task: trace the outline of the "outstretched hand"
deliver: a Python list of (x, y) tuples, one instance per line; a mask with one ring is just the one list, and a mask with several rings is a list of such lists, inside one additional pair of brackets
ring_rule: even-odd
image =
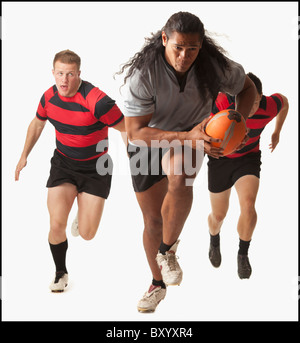
[(273, 152), (279, 142), (279, 135), (280, 137), (279, 133), (274, 132), (271, 137), (271, 143), (269, 145), (269, 150), (270, 148), (272, 153)]

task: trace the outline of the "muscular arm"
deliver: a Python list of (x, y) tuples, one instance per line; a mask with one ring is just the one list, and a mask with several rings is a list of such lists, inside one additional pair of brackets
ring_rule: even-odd
[(129, 140), (133, 143), (138, 143), (137, 141), (141, 140), (145, 142), (149, 146), (154, 147), (153, 143), (165, 140), (168, 142), (173, 142), (171, 141), (177, 140), (183, 145), (186, 134), (186, 132), (179, 132), (167, 131), (155, 128), (147, 127), (152, 117), (152, 114), (136, 117), (125, 117), (126, 129)]
[(289, 106), (288, 99), (284, 96), (282, 94), (278, 94), (282, 97), (283, 101), (283, 105), (279, 113), (277, 114), (276, 119), (275, 128), (271, 138), (271, 143), (269, 146), (269, 147), (273, 153), (273, 149), (274, 150), (279, 142), (280, 133), (284, 122), (286, 118), (289, 108)]
[(212, 156), (217, 157), (222, 155), (222, 149), (213, 147), (208, 143), (213, 142), (219, 142), (219, 139), (215, 139), (207, 135), (204, 130), (206, 124), (209, 118), (204, 119), (204, 120), (190, 131), (185, 131), (181, 132), (177, 131), (167, 131), (156, 128), (148, 127), (152, 114), (148, 115), (141, 116), (135, 117), (126, 117), (125, 120), (126, 130), (128, 135), (128, 139), (133, 143), (139, 145), (139, 141), (143, 141), (147, 146), (156, 147), (163, 147), (161, 143), (162, 141), (166, 141), (167, 144), (173, 142), (178, 142), (178, 144), (183, 145), (186, 140), (190, 140), (192, 143), (192, 147), (196, 149), (196, 140), (204, 140), (204, 151)]
[(250, 78), (246, 75), (244, 86), (241, 92), (237, 95), (235, 100), (236, 106), (235, 110), (242, 114), (245, 119), (247, 119), (249, 115), (256, 97), (257, 92), (254, 84)]
[(45, 126), (46, 122), (47, 121), (42, 121), (38, 119), (35, 117), (31, 122), (28, 128), (25, 142), (22, 154), (20, 159), (17, 165), (15, 173), (15, 180), (18, 181), (20, 172), (26, 165), (27, 163), (27, 159), (32, 149), (38, 140)]
[(122, 120), (122, 121), (117, 124), (118, 125), (113, 126), (114, 129), (119, 131), (121, 133), (122, 139), (126, 147), (127, 147), (128, 142), (127, 135), (125, 127), (125, 119)]

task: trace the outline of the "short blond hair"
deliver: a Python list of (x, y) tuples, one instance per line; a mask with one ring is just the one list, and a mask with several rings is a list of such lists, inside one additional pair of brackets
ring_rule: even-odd
[(53, 69), (54, 67), (56, 62), (59, 61), (66, 64), (71, 64), (75, 63), (77, 66), (80, 71), (81, 59), (77, 54), (72, 51), (67, 49), (68, 50), (64, 50), (57, 53), (56, 54), (53, 61)]

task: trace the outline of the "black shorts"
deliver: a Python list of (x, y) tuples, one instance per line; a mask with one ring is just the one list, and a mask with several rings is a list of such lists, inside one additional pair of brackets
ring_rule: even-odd
[[(78, 193), (84, 192), (107, 199), (111, 188), (112, 168), (109, 172), (99, 174), (96, 168), (98, 158), (92, 159), (93, 160), (81, 161), (73, 160), (61, 154), (55, 149), (51, 162), (50, 176), (45, 187), (55, 187), (64, 183), (69, 183), (73, 184), (77, 187)], [(105, 154), (107, 158), (112, 163), (109, 155)]]
[(217, 193), (222, 192), (232, 187), (239, 178), (246, 175), (254, 175), (260, 178), (261, 155), (261, 151), (257, 152), (251, 153), (245, 155), (237, 158), (229, 158), (225, 157), (218, 159), (213, 158), (209, 156), (208, 167), (208, 188), (210, 192)]
[(136, 146), (129, 143), (127, 147), (127, 151), (129, 156), (130, 162), (130, 168), (133, 186), (135, 192), (142, 192), (148, 189), (155, 184), (167, 176), (164, 172), (161, 165), (161, 161), (164, 155), (169, 149), (144, 147)]
[[(166, 177), (167, 177), (162, 168), (161, 163), (163, 157), (171, 148), (153, 148), (145, 146), (136, 146), (129, 143), (127, 147), (127, 151), (129, 156), (130, 162), (130, 168), (133, 186), (135, 192), (142, 192), (148, 189), (152, 186)], [(199, 124), (198, 122), (181, 131), (189, 131)]]

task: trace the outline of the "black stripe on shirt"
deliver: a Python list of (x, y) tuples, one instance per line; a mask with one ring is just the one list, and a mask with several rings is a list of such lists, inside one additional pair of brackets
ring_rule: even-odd
[(58, 95), (58, 93), (56, 93), (49, 101), (49, 102), (58, 107), (65, 110), (80, 112), (89, 112), (91, 111), (80, 104), (72, 102), (66, 102), (62, 101)]
[(108, 127), (112, 127), (116, 125), (123, 120), (124, 116), (122, 113), (122, 116), (113, 123), (109, 125), (108, 126)]
[(107, 145), (103, 145), (104, 149), (103, 150), (105, 151), (97, 151), (97, 145), (99, 144), (95, 144), (87, 147), (76, 147), (66, 146), (56, 139), (56, 145), (58, 150), (60, 151), (68, 157), (74, 159), (87, 159), (103, 153), (108, 150)]
[(279, 113), (282, 107), (282, 104), (279, 98), (275, 96), (271, 95), (273, 96), (271, 96), (275, 102), (277, 106), (277, 113)]
[(74, 125), (64, 124), (49, 117), (48, 118), (49, 120), (54, 126), (57, 131), (64, 134), (81, 135), (87, 135), (92, 133), (103, 129), (106, 125), (100, 122), (95, 122), (97, 123), (87, 126), (78, 126)]
[(227, 97), (228, 103), (232, 105), (232, 103), (235, 107), (235, 96), (233, 95), (231, 95), (227, 93), (225, 93), (226, 97)]
[[(217, 106), (215, 101), (212, 108), (212, 113), (215, 114), (216, 114), (221, 111)], [(231, 103), (226, 109), (231, 109), (235, 110), (235, 103)]]
[(94, 116), (98, 119), (102, 116), (109, 112), (113, 107), (115, 105), (115, 101), (110, 98), (110, 97), (106, 95), (96, 103)]
[(39, 119), (44, 121), (48, 119), (46, 116), (46, 118), (39, 115), (37, 111), (36, 114), (36, 115)]
[(267, 101), (265, 96), (263, 95), (260, 102), (259, 108), (265, 110), (266, 110), (267, 106)]
[(227, 109), (231, 109), (235, 110), (235, 103), (233, 103), (228, 107), (227, 108)]
[(255, 148), (259, 143), (260, 139), (258, 139), (258, 140), (250, 144), (245, 146), (245, 147), (240, 150), (239, 150), (234, 153), (241, 154), (247, 152)]
[(266, 127), (261, 127), (263, 128), (254, 129), (250, 129), (250, 130), (248, 134), (249, 137), (252, 138), (260, 135), (264, 129)]
[[(235, 96), (232, 96), (226, 93), (224, 94), (226, 95), (229, 105), (229, 106), (225, 108), (228, 109), (234, 109), (235, 111)], [(217, 101), (214, 101), (213, 104), (212, 109), (212, 113), (215, 114), (219, 112), (220, 112), (220, 110), (217, 106)]]
[(86, 98), (92, 89), (96, 87), (90, 83), (86, 81), (82, 81), (82, 83), (78, 91), (83, 97), (85, 100)]
[(268, 119), (271, 117), (268, 115), (256, 114), (258, 115), (254, 115), (250, 118), (253, 119)]
[(45, 95), (43, 94), (40, 101), (42, 107), (44, 108), (45, 106)]

